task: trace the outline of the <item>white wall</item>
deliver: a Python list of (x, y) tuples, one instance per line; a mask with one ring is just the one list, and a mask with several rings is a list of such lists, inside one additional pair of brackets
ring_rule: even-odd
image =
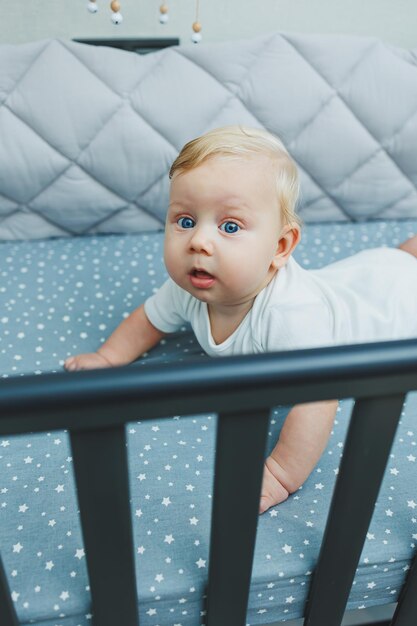
[[(245, 38), (275, 31), (330, 33), (347, 33), (376, 36), (389, 43), (407, 48), (417, 48), (417, 0), (200, 0), (200, 20), (203, 26), (204, 42)], [(195, 18), (195, 0), (167, 0), (170, 8), (170, 21), (165, 25), (159, 24), (159, 6), (163, 0), (120, 0), (125, 21), (120, 25), (115, 27), (110, 20), (109, 0), (97, 0), (100, 10), (95, 16), (86, 11), (86, 0), (0, 0), (0, 43), (17, 43), (52, 37), (70, 38), (77, 37), (147, 37), (178, 36), (183, 43), (188, 42), (191, 34), (191, 25)]]

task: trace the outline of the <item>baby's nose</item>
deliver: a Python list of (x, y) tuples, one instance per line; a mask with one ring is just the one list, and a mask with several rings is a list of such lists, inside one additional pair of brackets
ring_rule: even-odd
[(209, 232), (205, 229), (201, 228), (194, 228), (193, 231), (193, 235), (190, 241), (190, 247), (192, 251), (202, 252), (208, 254), (212, 254), (213, 250), (213, 242)]

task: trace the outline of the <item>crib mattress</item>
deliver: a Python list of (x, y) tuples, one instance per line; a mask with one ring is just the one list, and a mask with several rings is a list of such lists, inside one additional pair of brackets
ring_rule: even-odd
[[(0, 244), (0, 377), (60, 371), (67, 355), (95, 350), (129, 312), (141, 303), (167, 277), (162, 262), (163, 232), (124, 236), (106, 235)], [(126, 426), (129, 456), (134, 539), (141, 626), (193, 626), (204, 624), (204, 591), (207, 580), (216, 414), (141, 421), (141, 417)], [(79, 521), (68, 434), (64, 430), (47, 433), (0, 438), (0, 547), (20, 623), (54, 626), (88, 626), (91, 622), (91, 608), (85, 557)], [(285, 502), (260, 516), (247, 621), (252, 626), (301, 616), (318, 553), (353, 401), (344, 399), (339, 408), (335, 426), (325, 453), (306, 483)], [(409, 394), (349, 599), (348, 609), (395, 602), (406, 574), (417, 540), (417, 485), (415, 479), (417, 456), (417, 394)], [(417, 231), (417, 220), (393, 222), (318, 224), (307, 226), (294, 256), (303, 267), (316, 268), (371, 246), (396, 245)], [(132, 365), (139, 369), (152, 362), (180, 361), (202, 353), (187, 326)], [(273, 446), (289, 408), (277, 407), (270, 417), (269, 448)]]

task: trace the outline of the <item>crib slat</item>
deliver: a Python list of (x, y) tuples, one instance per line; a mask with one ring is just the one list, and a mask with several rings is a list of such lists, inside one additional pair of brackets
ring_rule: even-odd
[(127, 454), (124, 426), (104, 430), (86, 431), (71, 431), (71, 440), (83, 535), (91, 591), (93, 620), (94, 626), (138, 626), (138, 604), (135, 577), (134, 555), (128, 479)]
[(404, 400), (404, 394), (375, 398), (366, 398), (356, 402), (351, 419), (337, 481), (334, 492), (318, 561), (311, 586), (306, 611), (305, 626), (337, 625), (341, 623), (355, 573), (371, 518), (400, 415)]
[(1, 558), (0, 559), (0, 622), (1, 626), (19, 626), (19, 624), (15, 610), (13, 606), (8, 583)]
[(260, 494), (270, 409), (263, 409), (258, 411), (219, 414), (218, 421), (210, 548), (207, 611), (207, 626), (245, 626), (258, 516)]
[(397, 607), (392, 620), (389, 626), (408, 626), (417, 624), (417, 558), (416, 556), (408, 575), (403, 589), (400, 595)]

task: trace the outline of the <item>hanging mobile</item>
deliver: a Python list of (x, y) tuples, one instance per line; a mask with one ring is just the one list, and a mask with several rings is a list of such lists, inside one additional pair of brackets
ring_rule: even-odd
[(160, 15), (159, 20), (161, 24), (166, 24), (169, 18), (168, 11), (168, 5), (165, 3), (163, 3), (160, 7), (159, 12), (160, 10)]
[(201, 41), (202, 37), (201, 33), (202, 27), (200, 22), (199, 21), (199, 0), (196, 0), (196, 20), (192, 25), (193, 33), (191, 37), (192, 42), (197, 43)]
[(89, 1), (87, 4), (87, 8), (90, 13), (95, 13), (98, 11), (98, 7), (96, 3), (96, 0), (89, 0)]
[(112, 11), (111, 19), (114, 24), (119, 24), (123, 21), (123, 17), (121, 13), (120, 12), (120, 2), (117, 0), (112, 0), (110, 7)]

